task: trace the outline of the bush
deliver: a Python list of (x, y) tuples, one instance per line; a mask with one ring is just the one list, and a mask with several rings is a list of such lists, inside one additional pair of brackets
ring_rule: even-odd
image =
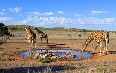
[(81, 34), (78, 34), (79, 37), (81, 37)]
[(0, 51), (0, 57), (5, 55), (7, 54), (3, 51)]
[(24, 28), (22, 27), (9, 27), (9, 30), (14, 31), (24, 31)]
[(110, 55), (111, 54), (116, 54), (116, 51), (108, 51)]
[(38, 57), (38, 61), (42, 62), (43, 63), (47, 63), (51, 62), (51, 59), (49, 58), (44, 58)]
[(3, 43), (3, 41), (4, 40), (0, 39), (0, 45), (4, 44)]
[(0, 23), (0, 36), (6, 35), (10, 35), (10, 33), (8, 31), (7, 25), (6, 27), (3, 23)]

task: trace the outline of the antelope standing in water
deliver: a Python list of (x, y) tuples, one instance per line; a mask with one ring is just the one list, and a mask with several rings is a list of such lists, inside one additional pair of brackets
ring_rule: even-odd
[(36, 34), (31, 30), (30, 26), (26, 27), (25, 26), (25, 30), (27, 34), (26, 35), (26, 39), (28, 43), (28, 45), (32, 45), (32, 46), (36, 47)]
[(48, 35), (45, 33), (36, 28), (34, 29), (37, 31), (37, 35), (41, 40), (42, 43), (42, 38), (45, 38), (47, 44), (48, 42)]
[(94, 49), (92, 53), (94, 53), (94, 52), (98, 46), (99, 44), (100, 46), (100, 56), (101, 54), (102, 44), (102, 40), (105, 44), (105, 45), (104, 49), (107, 55), (108, 52), (107, 51), (109, 40), (109, 32), (108, 32), (104, 30), (100, 31), (96, 31), (92, 32), (86, 41), (82, 49), (82, 54), (84, 52), (89, 43), (93, 40), (95, 40), (97, 43), (97, 45)]

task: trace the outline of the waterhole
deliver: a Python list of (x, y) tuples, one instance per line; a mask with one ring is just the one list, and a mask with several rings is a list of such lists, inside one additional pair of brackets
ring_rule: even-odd
[[(35, 50), (32, 52), (38, 53), (43, 53), (47, 51), (48, 52), (56, 52), (57, 57), (58, 56), (62, 56), (67, 55), (70, 53), (72, 53), (78, 55), (74, 58), (68, 59), (66, 60), (81, 60), (82, 59), (82, 55), (81, 51), (73, 50)], [(28, 56), (29, 52), (30, 52), (32, 51), (26, 51), (24, 52), (23, 52), (19, 55), (24, 58), (28, 58)], [(92, 54), (88, 53), (89, 52), (85, 52), (84, 51), (83, 56), (84, 59), (92, 57)]]

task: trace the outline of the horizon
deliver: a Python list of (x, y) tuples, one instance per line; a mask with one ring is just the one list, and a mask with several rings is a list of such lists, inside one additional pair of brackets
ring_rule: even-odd
[[(42, 27), (29, 25), (18, 24), (16, 25), (5, 25), (8, 26), (30, 26), (36, 28), (34, 27), (41, 28), (49, 29), (50, 28), (50, 29), (54, 28), (58, 28), (71, 29), (83, 30), (87, 30), (92, 31), (90, 30), (95, 31), (96, 31), (98, 30), (96, 29), (90, 29), (78, 28), (65, 27), (58, 26), (60, 27), (56, 26), (56, 27)], [(116, 30), (104, 30), (107, 31), (112, 31), (110, 32), (116, 31)], [(102, 31), (103, 30), (99, 30), (97, 31)]]
[(100, 30), (115, 31), (116, 29), (116, 14), (115, 5), (116, 1), (114, 0), (97, 0), (95, 1), (91, 0), (87, 1), (83, 0), (75, 0), (71, 1), (63, 0), (57, 0), (53, 1), (45, 0), (29, 0), (31, 1), (25, 0), (11, 0), (13, 1), (7, 0), (5, 0), (0, 2), (0, 23), (4, 23), (5, 25), (9, 25), (16, 24), (14, 25), (20, 24), (33, 26), (38, 27), (52, 28), (55, 27), (73, 28), (83, 29), (96, 30)]

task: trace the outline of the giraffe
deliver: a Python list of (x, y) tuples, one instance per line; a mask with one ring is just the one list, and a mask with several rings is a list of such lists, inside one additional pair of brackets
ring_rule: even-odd
[(30, 26), (26, 26), (28, 27), (25, 27), (25, 30), (27, 34), (25, 38), (27, 39), (28, 45), (31, 45), (36, 47), (36, 34), (31, 30)]
[(100, 31), (96, 31), (92, 32), (86, 41), (82, 49), (82, 52), (85, 51), (86, 48), (91, 41), (94, 40), (97, 42), (97, 45), (94, 49), (92, 53), (94, 53), (94, 52), (98, 46), (99, 44), (100, 46), (100, 56), (101, 54), (102, 44), (102, 40), (105, 44), (105, 45), (104, 49), (107, 54), (108, 45), (109, 41), (109, 32), (105, 31), (106, 30), (102, 30)]
[[(28, 44), (31, 48), (32, 50), (34, 46), (35, 48), (36, 46), (36, 34), (31, 30), (30, 26), (26, 27), (25, 26), (25, 30), (27, 34), (25, 38), (27, 39), (27, 42)], [(30, 52), (29, 52), (28, 56), (31, 57), (33, 57), (35, 53), (36, 52), (32, 51)]]
[(37, 28), (34, 29), (37, 31), (37, 35), (41, 40), (42, 43), (42, 38), (46, 38), (45, 39), (48, 44), (48, 35), (45, 33), (41, 31)]

